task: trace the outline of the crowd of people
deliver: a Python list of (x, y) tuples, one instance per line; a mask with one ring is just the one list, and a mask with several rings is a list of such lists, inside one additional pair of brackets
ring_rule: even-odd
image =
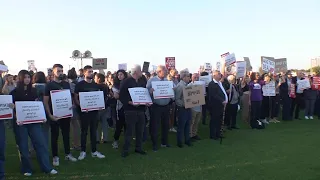
[[(291, 84), (297, 84), (298, 80), (305, 78), (302, 72), (295, 77), (289, 72), (278, 74), (265, 73), (261, 75), (256, 72), (248, 73), (244, 78), (238, 78), (233, 75), (223, 75), (218, 71), (212, 71), (212, 80), (206, 88), (205, 104), (190, 108), (185, 108), (185, 104), (183, 92), (184, 88), (193, 85), (199, 78), (210, 74), (205, 72), (191, 74), (187, 69), (181, 70), (179, 74), (175, 69), (167, 70), (166, 66), (158, 66), (156, 73), (142, 72), (140, 65), (135, 65), (130, 72), (119, 70), (114, 73), (109, 72), (105, 75), (100, 73), (94, 73), (92, 66), (86, 66), (77, 72), (73, 67), (65, 75), (63, 65), (55, 64), (47, 76), (42, 72), (33, 73), (22, 69), (17, 76), (8, 74), (0, 80), (0, 85), (3, 95), (12, 95), (14, 104), (9, 104), (10, 108), (15, 109), (14, 103), (18, 101), (43, 101), (47, 118), (45, 123), (40, 123), (17, 125), (15, 118), (10, 120), (0, 121), (0, 179), (4, 178), (5, 142), (5, 125), (12, 127), (20, 156), (22, 175), (31, 176), (33, 171), (31, 165), (30, 152), (35, 152), (42, 171), (53, 175), (59, 173), (53, 168), (59, 166), (58, 143), (61, 130), (64, 149), (64, 159), (72, 162), (81, 161), (87, 157), (87, 136), (89, 130), (90, 136), (91, 157), (101, 159), (106, 157), (97, 150), (97, 144), (112, 141), (112, 147), (118, 149), (120, 145), (119, 141), (122, 131), (124, 137), (121, 154), (123, 158), (128, 157), (132, 139), (135, 139), (135, 154), (146, 155), (142, 144), (150, 137), (152, 144), (152, 150), (156, 152), (161, 148), (169, 148), (173, 142), (169, 142), (168, 136), (169, 132), (176, 133), (176, 143), (179, 148), (186, 146), (192, 146), (194, 141), (202, 140), (198, 132), (200, 122), (205, 126), (210, 118), (208, 135), (210, 139), (217, 140), (223, 137), (224, 128), (229, 130), (238, 129), (237, 120), (238, 110), (242, 108), (242, 120), (247, 121), (252, 129), (264, 129), (266, 124), (280, 122), (279, 115), (282, 108), (282, 120), (299, 119), (300, 110), (305, 108), (305, 119), (312, 119), (315, 112), (315, 105), (319, 102), (318, 90), (313, 86), (312, 77), (308, 77), (312, 88), (304, 89), (295, 88), (295, 97), (290, 96), (291, 90)], [(73, 118), (57, 118), (53, 114), (50, 92), (56, 90), (70, 90), (73, 103)], [(105, 109), (94, 111), (88, 111), (82, 112), (80, 109), (79, 92), (103, 91), (104, 95)], [(152, 85), (153, 81), (173, 81), (175, 98), (154, 99)], [(137, 105), (133, 103), (128, 88), (140, 87), (147, 88), (154, 103), (143, 105)], [(262, 89), (267, 83), (275, 83), (275, 96), (264, 96)], [(81, 153), (77, 158), (72, 155), (71, 150), (77, 150)], [(108, 137), (110, 128), (115, 128), (113, 138)], [(161, 141), (157, 141), (161, 131)], [(49, 162), (52, 155), (52, 163)]]

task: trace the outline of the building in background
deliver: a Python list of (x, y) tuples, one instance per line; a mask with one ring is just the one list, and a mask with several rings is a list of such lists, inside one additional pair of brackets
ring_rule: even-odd
[(318, 57), (312, 58), (311, 61), (311, 68), (315, 67), (320, 66), (320, 56)]

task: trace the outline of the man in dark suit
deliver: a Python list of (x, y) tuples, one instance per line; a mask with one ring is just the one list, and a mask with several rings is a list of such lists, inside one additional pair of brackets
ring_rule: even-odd
[(208, 86), (208, 101), (209, 109), (208, 107), (211, 116), (210, 125), (210, 138), (216, 140), (220, 139), (221, 133), (221, 129), (223, 117), (224, 110), (226, 105), (228, 101), (228, 98), (224, 88), (221, 82), (220, 83), (221, 77), (221, 73), (218, 71), (214, 71), (213, 74), (213, 81), (210, 82)]
[(293, 117), (293, 112), (294, 114), (294, 118), (296, 119), (300, 119), (299, 116), (300, 109), (303, 109), (304, 107), (304, 101), (303, 94), (303, 90), (300, 90), (296, 87), (298, 87), (298, 80), (303, 80), (304, 78), (304, 76), (302, 72), (297, 72), (297, 76), (292, 78), (292, 84), (295, 84), (295, 88), (296, 98), (292, 98), (292, 101), (290, 113), (291, 117)]

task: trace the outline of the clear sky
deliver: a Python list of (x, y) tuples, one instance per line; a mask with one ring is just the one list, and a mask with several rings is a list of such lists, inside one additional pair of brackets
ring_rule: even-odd
[[(220, 60), (220, 55), (226, 52), (234, 52), (237, 58), (242, 60), (243, 55), (249, 57), (254, 69), (259, 68), (260, 56), (287, 57), (289, 68), (309, 68), (311, 57), (320, 56), (319, 46), (320, 38), (320, 0), (271, 0), (267, 1), (245, 0), (162, 0), (67, 0), (0, 0), (0, 57), (9, 67), (10, 72), (14, 74), (21, 69), (27, 69), (27, 60), (35, 60), (35, 64), (38, 69), (44, 71), (55, 63), (62, 63), (67, 70), (69, 66), (79, 68), (79, 64), (69, 58), (73, 50), (77, 49), (81, 51), (90, 50), (94, 57), (108, 57), (109, 70), (116, 70), (119, 63), (138, 64), (142, 65), (143, 61), (150, 61), (152, 65), (164, 64), (165, 57), (176, 57), (176, 64), (178, 69), (187, 68), (192, 71), (197, 71), (200, 65), (209, 62), (215, 66), (216, 62)], [(89, 60), (83, 64), (92, 64)]]

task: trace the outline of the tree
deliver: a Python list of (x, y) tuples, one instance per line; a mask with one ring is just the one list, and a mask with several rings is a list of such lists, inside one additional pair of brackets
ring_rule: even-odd
[(311, 69), (313, 73), (316, 73), (314, 74), (319, 75), (320, 73), (320, 66), (316, 66)]

